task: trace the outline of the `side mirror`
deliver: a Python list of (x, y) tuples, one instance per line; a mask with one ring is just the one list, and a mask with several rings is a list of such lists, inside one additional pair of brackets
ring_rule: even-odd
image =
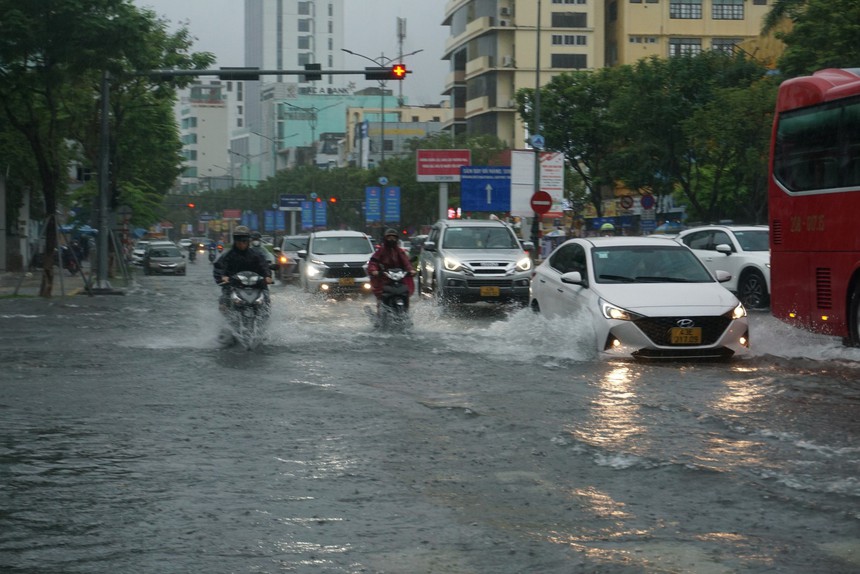
[(534, 251), (535, 247), (533, 242), (529, 241), (520, 241), (523, 250), (526, 251), (530, 252)]
[(429, 241), (425, 241), (422, 248), (427, 251), (431, 252), (435, 252), (436, 251), (436, 247), (435, 242)]
[(732, 279), (732, 275), (726, 271), (720, 270), (715, 270), (715, 277), (718, 282), (724, 283)]
[(726, 255), (731, 255), (733, 251), (732, 250), (731, 246), (727, 244), (720, 244), (716, 246), (716, 251), (720, 253), (722, 253)]
[(298, 257), (302, 258), (303, 259), (307, 259), (307, 255), (308, 253), (306, 249), (302, 249), (297, 252)]
[(562, 274), (561, 279), (562, 283), (569, 284), (579, 285), (587, 288), (587, 281), (583, 277), (581, 273), (577, 271), (573, 271)]

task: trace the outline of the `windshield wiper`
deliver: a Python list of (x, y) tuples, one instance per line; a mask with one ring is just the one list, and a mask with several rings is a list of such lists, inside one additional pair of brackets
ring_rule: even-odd
[(637, 281), (650, 282), (672, 282), (683, 283), (690, 282), (688, 279), (684, 278), (673, 277), (657, 276), (637, 276), (636, 279)]
[(631, 277), (616, 275), (605, 275), (601, 274), (598, 279), (603, 279), (621, 282), (630, 283), (635, 282), (635, 279)]

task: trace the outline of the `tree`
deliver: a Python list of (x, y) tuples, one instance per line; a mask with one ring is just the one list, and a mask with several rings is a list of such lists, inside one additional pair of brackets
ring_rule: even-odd
[(817, 70), (833, 67), (840, 68), (856, 67), (860, 59), (860, 3), (855, 0), (778, 0), (769, 12), (765, 22), (765, 31), (772, 29), (784, 18), (788, 18), (793, 24), (789, 31), (776, 33), (776, 37), (784, 41), (786, 48), (779, 62), (779, 69), (784, 75), (791, 77), (809, 74)]
[[(3, 15), (4, 29), (0, 40), (0, 99), (7, 124), (26, 140), (34, 165), (41, 190), (46, 214), (46, 261), (50, 262), (57, 245), (55, 214), (67, 191), (66, 173), (70, 160), (79, 152), (91, 160), (97, 155), (97, 138), (99, 85), (102, 72), (106, 70), (119, 79), (127, 71), (163, 67), (194, 67), (211, 61), (211, 55), (189, 56), (181, 51), (184, 41), (187, 48), (187, 31), (171, 36), (165, 33), (165, 23), (156, 19), (152, 11), (139, 11), (129, 0), (31, 0), (27, 2), (0, 0), (0, 11)], [(53, 282), (53, 267), (46, 262), (40, 294), (50, 298)], [(152, 126), (153, 130), (174, 124), (173, 118), (162, 115)], [(114, 146), (112, 153), (118, 172), (122, 170), (121, 157)], [(174, 171), (179, 163), (178, 153), (166, 161), (174, 161)], [(140, 161), (155, 162), (154, 156)], [(159, 89), (151, 91), (158, 100)], [(112, 177), (116, 190), (116, 172)], [(150, 115), (143, 123), (154, 120)], [(79, 146), (69, 144), (76, 140)]]

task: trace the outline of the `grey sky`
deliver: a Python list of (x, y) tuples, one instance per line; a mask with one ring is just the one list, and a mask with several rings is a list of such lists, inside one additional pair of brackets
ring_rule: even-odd
[[(345, 48), (376, 58), (383, 53), (387, 56), (397, 55), (396, 19), (400, 17), (407, 19), (407, 36), (403, 46), (404, 54), (421, 49), (421, 53), (409, 57), (405, 62), (413, 72), (404, 82), (403, 90), (412, 105), (437, 104), (445, 98), (441, 95), (449, 62), (440, 60), (448, 30), (440, 24), (443, 18), (445, 2), (441, 0), (346, 0), (346, 19)], [(166, 18), (174, 27), (185, 23), (195, 38), (194, 50), (213, 52), (217, 59), (216, 66), (242, 66), (244, 62), (243, 46), (244, 16), (244, 0), (133, 0), (136, 5), (153, 9), (158, 15)], [(347, 57), (349, 68), (361, 69), (370, 63)], [(357, 79), (357, 84), (362, 85), (363, 79)]]

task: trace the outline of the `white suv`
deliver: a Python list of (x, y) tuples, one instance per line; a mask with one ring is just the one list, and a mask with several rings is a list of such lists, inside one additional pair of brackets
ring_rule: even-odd
[(769, 305), (770, 287), (770, 267), (769, 230), (767, 226), (746, 226), (713, 225), (692, 228), (679, 233), (676, 240), (688, 246), (713, 274), (717, 269), (730, 273), (732, 278), (723, 285), (737, 295), (746, 308), (763, 309)]
[(306, 249), (299, 250), (298, 255), (303, 260), (300, 266), (300, 279), (302, 287), (306, 291), (333, 293), (354, 292), (371, 293), (371, 288), (367, 268), (368, 262), (374, 251), (373, 244), (365, 233), (354, 231), (338, 231), (316, 231), (309, 236)]
[(533, 266), (531, 260), (523, 249), (534, 249), (531, 243), (522, 244), (509, 226), (498, 220), (441, 220), (434, 225), (422, 247), (418, 267), (420, 290), (433, 295), (438, 303), (508, 302), (512, 301), (528, 305), (530, 280)]

